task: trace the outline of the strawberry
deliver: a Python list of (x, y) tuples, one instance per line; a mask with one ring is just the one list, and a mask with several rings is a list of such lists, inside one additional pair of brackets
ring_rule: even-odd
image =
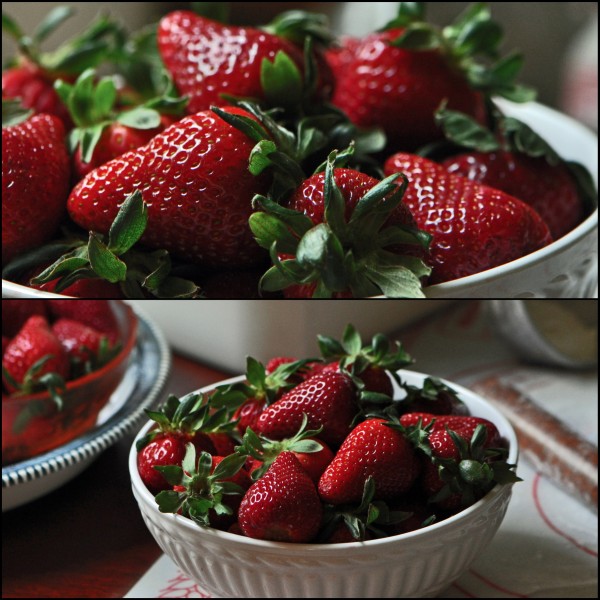
[(49, 312), (57, 320), (63, 318), (78, 322), (94, 329), (98, 332), (106, 335), (113, 344), (120, 336), (118, 322), (112, 306), (110, 302), (105, 300), (50, 300), (48, 303)]
[(403, 382), (399, 385), (407, 392), (405, 396), (396, 406), (402, 414), (410, 413), (427, 413), (435, 415), (455, 415), (465, 414), (466, 408), (455, 391), (440, 380), (436, 378), (427, 377), (421, 386), (414, 386)]
[(498, 190), (481, 185), (459, 176), (450, 174), (445, 168), (427, 159), (414, 155), (400, 153), (391, 157), (385, 164), (386, 173), (404, 173), (410, 181), (404, 200), (411, 210), (419, 226), (433, 236), (429, 261), (433, 268), (430, 284), (437, 284), (475, 274), (510, 262), (543, 248), (552, 242), (552, 236), (539, 214), (526, 204)]
[[(75, 125), (69, 136), (70, 149), (73, 156), (73, 174), (77, 181), (96, 168), (125, 153), (143, 146), (177, 120), (174, 115), (182, 113), (187, 100), (175, 98), (168, 88), (163, 96), (152, 99), (124, 110), (117, 107), (118, 93), (117, 86), (113, 78), (109, 77), (98, 78), (94, 69), (88, 69), (79, 76), (73, 85), (60, 80), (55, 87), (69, 111)], [(162, 115), (160, 111), (169, 111), (170, 115)]]
[(297, 433), (291, 437), (280, 440), (271, 440), (263, 436), (259, 436), (249, 427), (245, 432), (241, 445), (237, 447), (236, 451), (241, 454), (247, 455), (252, 459), (246, 468), (254, 480), (260, 478), (279, 455), (284, 452), (292, 452), (296, 457), (309, 476), (316, 484), (324, 470), (334, 457), (332, 450), (323, 442), (318, 439), (320, 430), (307, 430), (307, 416), (303, 415), (302, 423)]
[(154, 467), (181, 466), (186, 452), (187, 443), (192, 445), (197, 453), (207, 452), (215, 455), (215, 446), (207, 433), (218, 433), (226, 431), (231, 428), (224, 424), (225, 410), (211, 412), (209, 404), (202, 395), (191, 393), (179, 399), (171, 394), (159, 411), (146, 411), (147, 416), (158, 425), (136, 442), (138, 471), (143, 482), (154, 495), (173, 486), (164, 476), (164, 473)]
[(46, 317), (39, 315), (32, 315), (25, 323), (18, 333), (10, 342), (3, 355), (3, 382), (10, 393), (28, 394), (48, 387), (51, 392), (56, 389), (64, 387), (64, 383), (69, 377), (69, 359), (66, 351), (57, 337), (52, 331)]
[[(493, 22), (488, 7), (480, 3), (472, 7), (451, 26), (440, 30), (425, 21), (425, 3), (401, 3), (399, 15), (380, 32), (367, 36), (357, 44), (353, 43), (339, 61), (340, 67), (335, 76), (336, 85), (332, 101), (359, 127), (381, 127), (388, 137), (390, 149), (411, 151), (443, 137), (433, 114), (444, 100), (450, 107), (466, 113), (482, 123), (485, 119), (485, 95), (501, 94), (515, 100), (526, 101), (532, 98), (531, 92), (515, 85), (514, 80), (521, 64), (521, 57), (515, 56), (500, 60), (489, 68), (482, 64), (481, 58), (497, 57), (502, 35), (499, 26)], [(348, 50), (353, 55), (350, 60), (347, 55)]]
[(64, 137), (64, 127), (58, 118), (50, 115), (37, 115), (30, 117), (18, 110), (15, 104), (3, 101), (2, 156), (2, 261), (3, 265), (22, 253), (35, 248), (51, 239), (56, 232), (65, 214), (66, 202), (69, 192), (70, 168)]
[(164, 477), (171, 489), (159, 492), (156, 496), (156, 501), (161, 512), (178, 513), (188, 517), (201, 526), (209, 526), (227, 531), (236, 521), (236, 513), (244, 493), (250, 486), (251, 480), (242, 468), (245, 459), (236, 455), (223, 456), (212, 456), (206, 452), (198, 453), (193, 444), (188, 443), (184, 457), (178, 464), (162, 465), (156, 468)]
[(317, 336), (319, 347), (323, 357), (327, 362), (335, 358), (339, 360), (325, 366), (323, 370), (339, 370), (348, 369), (351, 374), (360, 380), (366, 391), (387, 396), (391, 398), (395, 395), (391, 377), (400, 382), (396, 371), (413, 363), (412, 359), (399, 342), (395, 342), (395, 348), (391, 350), (389, 338), (382, 334), (378, 334), (373, 337), (370, 345), (363, 344), (360, 334), (350, 323), (344, 330), (341, 342), (331, 337), (322, 335)]
[(285, 542), (308, 543), (315, 538), (321, 525), (322, 507), (315, 485), (301, 466), (297, 458), (291, 452), (284, 452), (277, 457), (265, 474), (249, 488), (241, 502), (238, 513), (238, 522), (243, 533), (248, 537), (259, 539)]
[(397, 498), (409, 490), (413, 484), (418, 474), (418, 461), (412, 445), (401, 432), (384, 419), (374, 418), (365, 420), (354, 428), (345, 439), (332, 461), (323, 474), (318, 485), (319, 494), (323, 501), (335, 505), (361, 501), (365, 484), (368, 478), (372, 476), (375, 488), (374, 499), (387, 500)]
[(430, 271), (421, 260), (430, 237), (419, 231), (408, 209), (402, 202), (404, 186), (398, 185), (399, 174), (380, 182), (358, 171), (336, 168), (339, 153), (333, 152), (327, 160), (325, 171), (305, 181), (294, 194), (286, 207), (279, 206), (267, 198), (256, 197), (254, 202), (264, 210), (251, 215), (250, 226), (259, 244), (270, 251), (274, 266), (263, 277), (261, 284), (265, 291), (283, 290), (286, 297), (303, 298), (307, 297), (326, 298), (367, 297), (384, 294), (391, 297), (423, 297), (421, 278), (428, 276)]
[(301, 383), (286, 393), (262, 412), (254, 424), (256, 432), (270, 439), (282, 439), (293, 436), (300, 428), (304, 413), (308, 419), (308, 426), (312, 429), (323, 428), (319, 436), (326, 444), (336, 447), (343, 441), (350, 430), (351, 424), (358, 411), (357, 400), (357, 389), (351, 378), (345, 374), (337, 372), (317, 374)]
[[(125, 297), (122, 290), (119, 285), (100, 278), (93, 278), (89, 279), (81, 279), (67, 286), (60, 290), (60, 294), (66, 296), (85, 299), (124, 299)], [(30, 276), (23, 279), (23, 283), (32, 288), (51, 293), (57, 293), (58, 280), (54, 280), (47, 283), (39, 284), (33, 284), (30, 282), (42, 273), (38, 269), (38, 272)]]
[[(142, 241), (150, 247), (162, 249), (189, 262), (215, 267), (243, 267), (255, 264), (264, 256), (253, 240), (247, 222), (252, 210), (250, 202), (254, 194), (265, 190), (269, 180), (266, 175), (255, 177), (248, 172), (248, 159), (253, 146), (252, 140), (211, 111), (206, 111), (184, 119), (153, 139), (148, 145), (119, 157), (93, 171), (76, 186), (68, 200), (69, 214), (75, 222), (84, 228), (106, 234), (120, 207), (128, 194), (139, 189), (147, 206), (148, 222)], [(250, 117), (247, 112), (232, 107), (227, 113)]]
[(295, 361), (281, 364), (271, 372), (267, 372), (264, 365), (254, 358), (249, 356), (246, 362), (246, 381), (217, 387), (211, 398), (211, 403), (214, 408), (226, 407), (232, 414), (232, 418), (239, 433), (243, 435), (248, 427), (254, 427), (256, 420), (264, 409), (297, 383), (296, 372), (304, 366), (307, 361)]
[(96, 370), (108, 363), (117, 355), (121, 348), (121, 343), (110, 344), (107, 335), (81, 323), (70, 319), (60, 318), (52, 326), (52, 330), (67, 352), (71, 365), (71, 378), (76, 378)]
[(44, 300), (40, 300), (2, 299), (2, 334), (10, 338), (14, 337), (22, 327), (30, 316), (36, 315), (47, 316), (47, 306)]
[[(302, 71), (304, 67), (304, 59), (301, 46), (305, 36), (315, 33), (315, 23), (320, 28), (319, 17), (307, 15), (292, 23), (287, 19), (282, 18), (271, 27), (261, 30), (249, 27), (226, 26), (188, 11), (174, 11), (161, 20), (158, 30), (158, 46), (163, 61), (181, 94), (190, 97), (188, 112), (192, 114), (225, 104), (222, 95), (270, 101), (277, 106), (285, 106), (284, 102), (296, 102), (302, 91)], [(280, 83), (270, 90), (271, 73), (281, 66), (287, 74), (291, 71), (295, 75), (283, 85), (283, 98), (279, 93)], [(283, 36), (290, 37), (300, 42), (300, 47)], [(326, 77), (321, 77), (321, 85), (325, 85)]]
[(481, 127), (466, 115), (443, 108), (436, 115), (437, 122), (443, 127), (446, 138), (456, 147), (457, 154), (445, 160), (442, 164), (450, 172), (500, 190), (532, 206), (547, 224), (553, 237), (557, 239), (572, 231), (597, 204), (597, 198), (591, 176), (581, 165), (563, 160), (538, 133), (517, 119), (503, 116), (499, 110), (494, 111), (491, 129)]

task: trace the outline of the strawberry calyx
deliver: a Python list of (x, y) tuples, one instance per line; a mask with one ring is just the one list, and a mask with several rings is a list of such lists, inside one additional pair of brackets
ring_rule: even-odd
[(283, 452), (314, 453), (323, 449), (322, 444), (312, 438), (318, 437), (323, 428), (321, 427), (315, 430), (307, 430), (308, 416), (304, 413), (301, 425), (296, 435), (280, 440), (273, 440), (257, 434), (249, 426), (246, 430), (240, 445), (236, 447), (235, 452), (241, 456), (250, 457), (262, 463), (262, 465), (252, 470), (251, 477), (254, 481), (260, 479), (279, 455)]
[(305, 44), (306, 39), (310, 39), (322, 45), (328, 45), (334, 40), (333, 35), (330, 28), (329, 21), (326, 15), (298, 10), (290, 10), (277, 15), (272, 22), (260, 28), (266, 32), (281, 38), (286, 39), (301, 47)]
[(392, 175), (368, 192), (358, 203), (348, 221), (345, 216), (346, 208), (342, 195), (334, 179), (333, 173), (338, 155), (337, 151), (330, 154), (325, 169), (326, 175), (324, 193), (325, 221), (316, 225), (306, 216), (300, 212), (282, 207), (271, 199), (263, 196), (256, 196), (253, 201), (258, 211), (250, 216), (250, 227), (259, 245), (268, 250), (274, 265), (261, 280), (262, 290), (269, 292), (280, 291), (295, 285), (315, 285), (314, 298), (331, 298), (338, 294), (350, 293), (355, 297), (385, 296), (395, 298), (423, 298), (422, 280), (432, 273), (420, 258), (396, 254), (389, 249), (405, 244), (419, 248), (428, 248), (431, 237), (420, 230), (396, 226), (384, 226), (390, 215), (401, 204), (408, 182), (402, 174)]
[(208, 398), (202, 394), (191, 393), (180, 398), (171, 394), (159, 410), (145, 410), (147, 417), (158, 425), (136, 441), (136, 448), (139, 452), (160, 434), (174, 434), (192, 437), (196, 434), (207, 433), (227, 433), (233, 430), (234, 424), (230, 422), (227, 411), (222, 408), (215, 409)]
[[(370, 344), (363, 343), (361, 336), (352, 324), (348, 324), (344, 329), (341, 340), (337, 340), (330, 336), (318, 335), (317, 339), (322, 357), (327, 361), (338, 360), (340, 368), (359, 380), (358, 384), (359, 388), (364, 387), (360, 381), (361, 374), (371, 367), (375, 367), (385, 370), (398, 384), (402, 383), (397, 371), (414, 363), (412, 357), (408, 354), (399, 341), (395, 341), (393, 349), (388, 337), (380, 333), (373, 336)], [(370, 402), (381, 400), (371, 396), (372, 392), (363, 391), (360, 400)]]
[(533, 89), (515, 82), (525, 61), (521, 54), (514, 52), (504, 57), (500, 57), (500, 48), (503, 38), (503, 29), (492, 17), (488, 3), (479, 2), (471, 5), (450, 25), (444, 28), (439, 28), (426, 21), (426, 3), (420, 2), (415, 3), (401, 2), (398, 16), (385, 26), (382, 31), (401, 29), (399, 36), (392, 42), (393, 46), (412, 51), (429, 51), (436, 50), (442, 52), (455, 67), (463, 72), (473, 89), (480, 91), (488, 97), (499, 96), (515, 102), (523, 103), (535, 100), (536, 93)]
[(199, 288), (192, 282), (173, 275), (171, 259), (167, 251), (159, 250), (148, 252), (134, 247), (143, 235), (148, 221), (147, 208), (138, 190), (125, 199), (106, 237), (92, 231), (87, 239), (79, 236), (56, 242), (20, 256), (3, 269), (3, 277), (8, 279), (53, 260), (54, 262), (31, 280), (31, 285), (41, 285), (58, 280), (55, 290), (58, 294), (77, 281), (87, 279), (100, 279), (119, 285), (125, 298), (197, 298), (200, 294)]
[(375, 494), (375, 479), (370, 475), (365, 482), (361, 501), (358, 505), (324, 505), (324, 524), (319, 538), (326, 543), (341, 524), (349, 531), (353, 541), (363, 541), (367, 539), (388, 537), (389, 533), (384, 529), (388, 526), (399, 523), (411, 517), (413, 513), (404, 511), (391, 510), (383, 500), (373, 501)]
[(55, 88), (70, 114), (76, 127), (70, 133), (68, 139), (70, 152), (74, 153), (77, 148), (81, 147), (81, 158), (84, 163), (90, 163), (94, 151), (105, 129), (114, 123), (120, 124), (132, 129), (149, 130), (158, 128), (161, 124), (161, 115), (166, 114), (183, 116), (188, 99), (178, 97), (171, 80), (165, 75), (165, 92), (160, 96), (149, 100), (144, 103), (127, 110), (117, 110), (119, 91), (114, 77), (103, 77), (98, 80), (96, 69), (86, 69), (73, 84), (60, 80), (55, 81)]
[(297, 385), (297, 381), (293, 376), (315, 359), (304, 359), (281, 364), (268, 373), (264, 364), (249, 355), (246, 360), (246, 377), (245, 381), (225, 385), (217, 386), (211, 397), (211, 405), (216, 408), (225, 408), (231, 416), (247, 399), (254, 399), (264, 403), (267, 407), (280, 397), (282, 393)]
[(201, 452), (196, 461), (196, 451), (193, 443), (187, 443), (186, 452), (181, 466), (174, 465), (168, 466), (155, 466), (156, 470), (160, 471), (171, 486), (176, 486), (177, 490), (163, 490), (155, 498), (160, 511), (164, 513), (179, 513), (191, 519), (200, 526), (206, 527), (211, 526), (210, 510), (219, 516), (233, 514), (233, 509), (224, 501), (226, 496), (242, 496), (245, 492), (245, 488), (232, 481), (226, 481), (236, 475), (242, 468), (245, 462), (245, 457), (234, 454), (224, 458), (212, 470), (213, 458), (208, 452)]

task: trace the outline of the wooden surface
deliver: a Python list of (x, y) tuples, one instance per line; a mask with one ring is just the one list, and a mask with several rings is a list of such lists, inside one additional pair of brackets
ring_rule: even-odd
[[(31, 503), (3, 514), (2, 596), (16, 598), (122, 598), (160, 555), (161, 551), (144, 524), (131, 491), (127, 463), (129, 450), (136, 432), (132, 432), (106, 451), (80, 475), (52, 493)], [(160, 401), (169, 393), (179, 395), (223, 379), (227, 374), (205, 367), (175, 354), (172, 372)]]

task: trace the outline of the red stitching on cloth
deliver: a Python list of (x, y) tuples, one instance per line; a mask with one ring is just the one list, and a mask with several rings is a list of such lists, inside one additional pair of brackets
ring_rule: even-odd
[(551, 521), (544, 511), (541, 504), (539, 496), (539, 483), (541, 479), (540, 473), (536, 473), (533, 483), (532, 492), (534, 504), (539, 514), (548, 527), (579, 549), (588, 554), (595, 557), (598, 556), (597, 552), (580, 543), (572, 537), (560, 529), (553, 523)]
[(212, 597), (202, 590), (192, 581), (180, 571), (177, 576), (169, 580), (166, 587), (162, 589), (158, 592), (158, 598), (189, 598), (193, 597), (208, 598)]
[(471, 573), (482, 581), (489, 586), (497, 590), (511, 595), (516, 597), (523, 598), (529, 598), (529, 596), (508, 589), (500, 585), (495, 583), (472, 569), (471, 568), (470, 573)]

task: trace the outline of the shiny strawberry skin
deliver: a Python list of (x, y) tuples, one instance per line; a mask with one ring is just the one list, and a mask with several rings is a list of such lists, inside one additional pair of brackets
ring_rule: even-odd
[(547, 224), (553, 237), (559, 239), (574, 229), (584, 218), (584, 208), (574, 179), (564, 165), (551, 165), (543, 158), (535, 158), (509, 152), (495, 152), (491, 153), (473, 153), (463, 154), (448, 160), (443, 163), (448, 171), (500, 190), (532, 206)]
[(37, 114), (50, 114), (59, 118), (68, 132), (74, 125), (68, 110), (54, 89), (55, 78), (45, 73), (43, 69), (28, 61), (23, 61), (21, 65), (5, 70), (2, 75), (2, 98), (19, 98), (24, 107), (32, 110)]
[[(76, 186), (68, 200), (69, 213), (75, 222), (86, 229), (107, 233), (121, 205), (129, 193), (140, 189), (148, 209), (148, 225), (142, 241), (152, 248), (166, 250), (185, 261), (212, 267), (242, 267), (254, 265), (263, 258), (263, 252), (255, 242), (248, 225), (248, 218), (252, 212), (251, 201), (256, 193), (266, 193), (269, 183), (267, 175), (255, 177), (248, 172), (248, 159), (254, 144), (246, 135), (226, 123), (210, 110), (184, 119), (154, 138), (148, 145), (119, 157), (93, 171)], [(231, 107), (230, 112), (250, 116), (244, 111)]]
[(10, 338), (14, 337), (26, 322), (28, 318), (34, 315), (48, 316), (46, 301), (35, 299), (26, 300), (20, 299), (2, 299), (2, 334)]
[(278, 456), (265, 474), (249, 488), (242, 500), (238, 513), (238, 522), (243, 533), (248, 537), (274, 541), (304, 543), (312, 541), (317, 534), (321, 524), (322, 506), (314, 483), (291, 452), (284, 452)]
[(482, 95), (472, 90), (464, 77), (450, 65), (444, 56), (438, 51), (415, 51), (394, 47), (389, 44), (401, 36), (402, 30), (394, 29), (366, 37), (354, 52), (354, 60), (342, 59), (342, 67), (335, 75), (336, 84), (332, 102), (347, 114), (351, 121), (361, 127), (382, 127), (388, 136), (392, 147), (398, 150), (412, 150), (442, 137), (441, 132), (435, 123), (434, 114), (445, 99), (448, 103), (448, 107), (470, 115), (481, 122), (486, 117)]
[(437, 284), (469, 276), (505, 264), (534, 252), (550, 244), (553, 240), (547, 226), (536, 211), (525, 203), (502, 192), (450, 173), (443, 167), (431, 161), (414, 155), (401, 153), (391, 157), (385, 164), (386, 175), (401, 172), (407, 175), (410, 183), (404, 199), (414, 216), (419, 227), (433, 236), (429, 262), (434, 269), (430, 283)]
[(170, 485), (160, 472), (154, 469), (154, 466), (181, 466), (186, 450), (185, 444), (190, 440), (186, 436), (173, 433), (160, 433), (137, 454), (137, 466), (139, 474), (143, 482), (151, 493), (156, 494), (161, 491), (169, 489)]
[[(316, 224), (324, 222), (325, 207), (324, 202), (324, 191), (325, 173), (319, 173), (304, 181), (288, 202), (288, 208), (304, 213)], [(365, 174), (352, 169), (334, 169), (334, 179), (343, 196), (346, 206), (345, 218), (349, 220), (357, 204), (370, 190), (381, 182)], [(402, 202), (392, 214), (388, 224), (393, 225), (416, 228), (416, 223), (407, 206)]]
[(82, 323), (107, 335), (110, 341), (113, 342), (117, 340), (119, 336), (119, 329), (118, 322), (110, 302), (103, 300), (77, 299), (79, 300), (52, 300), (48, 301), (48, 305), (50, 313), (55, 319), (65, 318)]
[(22, 123), (2, 128), (2, 259), (3, 265), (22, 253), (38, 247), (51, 239), (56, 232), (66, 213), (66, 205), (70, 183), (70, 165), (64, 138), (65, 134), (64, 126), (57, 117), (45, 114), (33, 116)]
[[(69, 360), (67, 354), (60, 341), (52, 331), (47, 319), (43, 316), (33, 315), (28, 319), (19, 332), (11, 341), (3, 355), (2, 363), (4, 368), (16, 383), (22, 383), (28, 370), (38, 361), (45, 357), (50, 356), (37, 374), (37, 378), (47, 373), (56, 373), (66, 381), (69, 376)], [(10, 392), (16, 391), (9, 382), (5, 380), (5, 385)]]
[(158, 29), (158, 45), (161, 56), (180, 93), (189, 97), (188, 113), (192, 114), (208, 109), (213, 105), (222, 106), (227, 103), (219, 95), (225, 94), (241, 97), (263, 99), (260, 73), (263, 59), (273, 60), (279, 51), (285, 51), (300, 68), (303, 64), (302, 51), (290, 42), (271, 34), (249, 27), (226, 26), (188, 11), (174, 11), (162, 19)]
[(338, 372), (317, 374), (298, 385), (264, 410), (255, 422), (256, 432), (270, 439), (283, 439), (295, 435), (301, 426), (303, 413), (308, 417), (307, 429), (324, 428), (318, 436), (331, 446), (338, 447), (350, 431), (350, 425), (358, 410), (356, 402), (357, 394), (355, 385), (348, 376)]
[(58, 319), (52, 326), (52, 330), (59, 340), (71, 358), (84, 362), (92, 359), (98, 354), (102, 340), (106, 338), (104, 334), (80, 322), (69, 319)]
[(318, 487), (319, 493), (324, 502), (336, 505), (361, 501), (365, 483), (369, 477), (373, 477), (375, 485), (375, 499), (389, 500), (397, 498), (411, 488), (418, 474), (418, 461), (413, 447), (400, 431), (390, 428), (385, 419), (369, 419), (356, 426), (341, 445), (334, 458), (321, 477)]

